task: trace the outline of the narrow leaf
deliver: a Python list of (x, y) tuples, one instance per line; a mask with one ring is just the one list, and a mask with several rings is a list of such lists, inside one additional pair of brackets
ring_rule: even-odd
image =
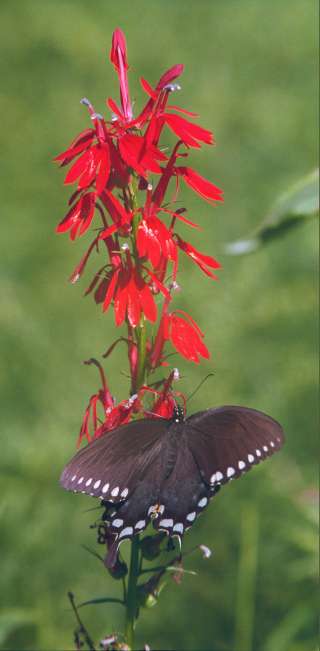
[(285, 234), (294, 227), (302, 224), (306, 221), (319, 215), (319, 170), (315, 170), (310, 174), (303, 178), (278, 199), (269, 213), (258, 228), (253, 232), (251, 236), (226, 244), (224, 248), (225, 253), (231, 255), (241, 255), (250, 253), (255, 251), (267, 243)]

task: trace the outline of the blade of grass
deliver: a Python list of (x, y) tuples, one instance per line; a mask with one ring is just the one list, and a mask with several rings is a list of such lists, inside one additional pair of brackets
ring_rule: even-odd
[(240, 552), (237, 577), (237, 586), (235, 616), (235, 640), (234, 649), (249, 651), (253, 650), (253, 640), (255, 609), (255, 591), (257, 568), (258, 546), (258, 534), (259, 526), (257, 506), (253, 503), (246, 503), (242, 506), (241, 513), (241, 529)]

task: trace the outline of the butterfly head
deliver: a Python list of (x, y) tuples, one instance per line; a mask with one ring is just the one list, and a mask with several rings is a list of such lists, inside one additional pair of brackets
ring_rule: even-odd
[(184, 421), (185, 419), (184, 409), (179, 405), (177, 404), (176, 403), (174, 408), (171, 420), (176, 423), (179, 423)]

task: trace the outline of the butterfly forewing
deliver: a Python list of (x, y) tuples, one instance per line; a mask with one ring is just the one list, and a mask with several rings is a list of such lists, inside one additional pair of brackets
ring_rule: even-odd
[(201, 473), (208, 485), (223, 484), (249, 470), (256, 464), (271, 455), (281, 447), (284, 441), (283, 431), (279, 423), (263, 413), (249, 408), (234, 406), (227, 406), (196, 413), (187, 419), (188, 444)]
[(81, 492), (115, 503), (125, 500), (136, 488), (143, 479), (149, 468), (153, 467), (159, 454), (162, 442), (162, 435), (167, 431), (168, 425), (165, 419), (143, 419), (129, 423), (103, 435), (78, 452), (66, 466), (59, 481), (65, 489), (76, 492)]

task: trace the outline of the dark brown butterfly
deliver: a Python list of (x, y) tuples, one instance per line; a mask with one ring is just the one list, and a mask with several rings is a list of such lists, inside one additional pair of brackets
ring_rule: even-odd
[(84, 493), (100, 498), (108, 507), (110, 532), (116, 534), (118, 543), (143, 531), (152, 519), (154, 529), (166, 531), (170, 536), (182, 536), (208, 504), (221, 485), (240, 476), (281, 448), (285, 438), (280, 424), (262, 412), (244, 407), (229, 406), (198, 412), (185, 420), (181, 408), (177, 406), (170, 421), (164, 418), (136, 420), (105, 434), (78, 452), (65, 467), (60, 479), (61, 485), (67, 490)]
[(196, 413), (185, 420), (181, 408), (177, 406), (171, 419), (144, 419), (133, 421), (105, 434), (78, 452), (66, 466), (60, 478), (61, 485), (67, 490), (85, 493), (101, 499), (108, 507), (110, 533), (116, 534), (118, 543), (143, 531), (151, 520), (155, 529), (165, 531), (171, 536), (182, 536), (208, 504), (221, 485), (240, 476), (281, 448), (284, 441), (284, 434), (280, 424), (262, 412), (240, 406), (225, 406)]

